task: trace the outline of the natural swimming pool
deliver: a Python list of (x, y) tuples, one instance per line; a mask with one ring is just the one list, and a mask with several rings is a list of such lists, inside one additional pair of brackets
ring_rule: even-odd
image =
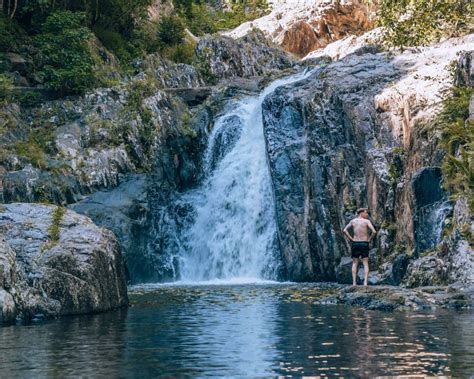
[(305, 295), (308, 291), (317, 292), (319, 288), (306, 285), (293, 284), (195, 285), (174, 284), (137, 287), (130, 289), (131, 308), (103, 314), (71, 317), (25, 326), (13, 326), (0, 329), (1, 348), (0, 361), (0, 376), (44, 377), (83, 376), (134, 377), (155, 377), (159, 375), (203, 377), (210, 376), (264, 376), (289, 375), (350, 376), (363, 377), (381, 375), (447, 375), (457, 377), (467, 377), (474, 374), (474, 311), (439, 310), (426, 312), (392, 312), (370, 311), (360, 308), (337, 305), (313, 305)]

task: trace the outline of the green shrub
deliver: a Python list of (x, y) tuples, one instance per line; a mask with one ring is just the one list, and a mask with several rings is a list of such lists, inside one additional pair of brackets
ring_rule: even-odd
[(52, 130), (42, 127), (32, 130), (26, 140), (17, 142), (14, 147), (17, 154), (28, 159), (32, 165), (43, 170), (48, 169), (47, 154), (53, 154), (57, 153)]
[(183, 41), (185, 34), (185, 26), (183, 22), (180, 17), (174, 16), (166, 16), (161, 19), (158, 25), (158, 38), (161, 43), (165, 45), (172, 46), (178, 45)]
[(112, 30), (108, 30), (98, 27), (93, 29), (95, 34), (100, 41), (104, 46), (106, 48), (112, 52), (120, 59), (126, 61), (130, 60), (135, 53), (134, 48), (130, 44), (121, 34), (117, 32)]
[(128, 87), (128, 91), (126, 108), (135, 111), (139, 109), (143, 105), (143, 100), (155, 94), (157, 87), (156, 81), (154, 80), (153, 76), (146, 76), (144, 79), (131, 81)]
[(193, 64), (204, 79), (207, 83), (212, 84), (216, 84), (218, 80), (212, 72), (210, 65), (209, 57), (211, 53), (210, 48), (205, 48), (200, 55), (195, 58)]
[(216, 20), (217, 22), (216, 12), (214, 12), (205, 4), (196, 4), (192, 3), (190, 7), (187, 17), (186, 23), (190, 31), (195, 35), (200, 36), (206, 34), (211, 34), (218, 31)]
[(147, 22), (140, 25), (135, 28), (130, 38), (130, 41), (133, 45), (136, 52), (143, 56), (147, 54), (155, 53), (159, 50), (160, 46), (160, 42), (158, 36), (158, 28), (159, 22), (153, 21), (155, 22)]
[(94, 74), (94, 61), (90, 45), (94, 36), (89, 29), (83, 26), (85, 19), (85, 14), (79, 12), (59, 11), (49, 15), (42, 27), (42, 33), (35, 37), (35, 42), (37, 46), (44, 58), (44, 63), (40, 69), (40, 73), (44, 78), (47, 88), (57, 91), (62, 94), (79, 94), (92, 87), (96, 84), (97, 80)]
[(19, 102), (22, 106), (32, 107), (36, 106), (40, 104), (42, 100), (42, 97), (40, 93), (32, 91), (27, 91), (19, 94), (15, 94), (13, 97), (15, 101)]
[(11, 91), (13, 86), (13, 83), (11, 77), (5, 74), (0, 74), (0, 101), (9, 99), (11, 95)]
[(468, 199), (471, 210), (474, 210), (474, 122), (465, 120), (469, 117), (469, 102), (473, 92), (472, 88), (466, 87), (459, 87), (454, 89), (452, 94), (444, 103), (443, 110), (430, 127), (441, 132), (441, 145), (446, 151), (446, 155), (443, 162), (442, 167), (445, 188), (456, 198), (460, 196), (464, 196)]
[(384, 39), (387, 44), (397, 47), (403, 47), (424, 45), (432, 42), (442, 37), (447, 37), (454, 36), (472, 29), (473, 5), (472, 1), (468, 0), (381, 0), (377, 17), (379, 23), (384, 29)]
[(50, 248), (58, 242), (60, 238), (60, 229), (61, 223), (66, 212), (66, 208), (62, 206), (57, 206), (53, 211), (51, 217), (51, 223), (48, 229), (49, 244), (48, 248)]
[(184, 43), (175, 46), (171, 46), (163, 48), (161, 52), (162, 56), (168, 59), (177, 63), (193, 64), (195, 57), (195, 43)]
[(186, 25), (193, 34), (200, 36), (206, 34), (211, 34), (223, 30), (231, 29), (236, 27), (242, 23), (247, 21), (252, 20), (265, 14), (269, 9), (266, 0), (252, 0), (238, 1), (231, 3), (231, 11), (222, 11), (216, 10), (204, 3), (189, 1), (187, 0), (178, 2), (178, 8), (186, 21)]
[(158, 39), (161, 46), (159, 50), (163, 57), (177, 63), (181, 63), (192, 64), (195, 58), (195, 42), (185, 42), (185, 27), (181, 18), (174, 16), (167, 17), (163, 17), (158, 24)]
[(0, 12), (0, 51), (8, 51), (15, 50), (17, 45), (23, 38), (24, 33), (15, 21), (7, 18)]

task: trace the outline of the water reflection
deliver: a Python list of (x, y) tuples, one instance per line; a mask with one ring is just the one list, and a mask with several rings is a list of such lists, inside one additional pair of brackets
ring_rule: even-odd
[[(446, 313), (435, 315), (419, 315), (414, 323), (406, 313), (389, 314), (354, 308), (339, 307), (325, 308), (300, 305), (303, 309), (285, 304), (280, 309), (281, 314), (292, 314), (307, 315), (294, 317), (281, 324), (280, 334), (285, 333), (287, 350), (283, 350), (280, 358), (282, 371), (304, 375), (348, 375), (348, 373), (364, 376), (383, 375), (422, 375), (450, 373), (451, 354), (445, 343), (449, 337), (446, 331), (443, 320), (460, 316)], [(465, 358), (472, 359), (472, 352)]]
[(79, 373), (84, 376), (101, 375), (119, 375), (119, 368), (116, 364), (123, 359), (123, 338), (126, 319), (126, 309), (112, 313), (90, 316), (72, 317), (56, 322), (49, 322), (43, 325), (38, 325), (6, 327), (0, 329), (0, 377), (19, 376), (35, 377), (75, 375)]
[(251, 285), (229, 286), (159, 287), (151, 291), (138, 290), (132, 296), (133, 306), (129, 309), (107, 314), (67, 318), (38, 325), (0, 328), (0, 377), (11, 375), (32, 377), (105, 375), (115, 377), (145, 377), (161, 375), (180, 376), (257, 376), (282, 375), (357, 376), (362, 377), (378, 375), (444, 375), (464, 377), (474, 374), (474, 312), (441, 311), (425, 313), (367, 311), (359, 308), (314, 305), (314, 297), (322, 290), (314, 286), (276, 285), (255, 286)]

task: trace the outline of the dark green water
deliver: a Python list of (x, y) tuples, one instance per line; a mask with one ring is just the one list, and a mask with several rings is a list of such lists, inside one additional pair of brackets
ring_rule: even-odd
[(0, 328), (0, 377), (16, 376), (33, 378), (75, 376), (140, 377), (155, 377), (159, 375), (200, 377), (209, 376), (245, 376), (306, 375), (363, 377), (379, 375), (446, 375), (458, 377), (468, 377), (474, 374), (474, 311), (394, 312), (388, 313), (341, 306), (311, 304), (321, 290), (314, 286), (267, 285), (202, 286), (170, 286), (151, 289), (135, 289), (131, 295), (132, 307), (116, 312), (90, 316), (70, 317), (35, 325)]

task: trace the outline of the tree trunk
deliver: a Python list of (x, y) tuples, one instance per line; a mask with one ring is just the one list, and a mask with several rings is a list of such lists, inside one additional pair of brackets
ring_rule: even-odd
[(18, 3), (18, 0), (14, 0), (14, 4), (13, 9), (10, 15), (10, 17), (12, 20), (16, 12)]

